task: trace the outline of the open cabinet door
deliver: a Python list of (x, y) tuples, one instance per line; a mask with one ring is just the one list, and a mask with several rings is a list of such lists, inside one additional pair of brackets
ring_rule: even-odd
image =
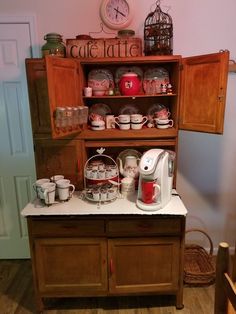
[[(79, 104), (79, 93), (80, 89), (79, 76), (77, 64), (76, 60), (67, 58), (61, 58), (49, 56), (46, 56), (46, 64), (47, 76), (48, 90), (50, 113), (52, 133), (52, 138), (59, 138), (71, 135), (80, 131), (79, 126), (74, 127), (71, 123), (64, 123), (59, 128), (56, 122), (56, 109), (59, 107), (67, 108), (65, 107), (77, 107)], [(65, 113), (65, 120), (69, 117), (65, 111)]]
[(185, 130), (197, 131), (223, 134), (224, 114), (225, 108), (226, 90), (228, 73), (229, 51), (224, 51), (218, 53), (206, 55), (190, 57), (182, 59), (181, 87), (180, 110), (179, 128)]

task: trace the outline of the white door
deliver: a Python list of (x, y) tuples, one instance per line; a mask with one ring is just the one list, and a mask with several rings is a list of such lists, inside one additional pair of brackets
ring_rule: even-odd
[(33, 196), (32, 185), (35, 179), (35, 169), (30, 116), (25, 69), (25, 57), (32, 57), (31, 48), (32, 44), (31, 40), (29, 23), (5, 23), (0, 20), (0, 258), (24, 258), (29, 256), (28, 240), (27, 235), (27, 227), (25, 219), (20, 214), (21, 210)]

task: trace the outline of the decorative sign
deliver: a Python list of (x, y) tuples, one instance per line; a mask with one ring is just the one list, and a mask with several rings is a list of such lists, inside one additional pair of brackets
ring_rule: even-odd
[(135, 57), (142, 56), (142, 42), (140, 38), (125, 38), (127, 39), (121, 38), (101, 38), (97, 39), (90, 39), (86, 40), (72, 39), (66, 39), (66, 56), (74, 58), (99, 58), (103, 57), (107, 58), (122, 57)]

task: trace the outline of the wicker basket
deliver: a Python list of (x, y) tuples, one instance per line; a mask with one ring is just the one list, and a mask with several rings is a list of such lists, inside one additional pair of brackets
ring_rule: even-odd
[(210, 249), (209, 253), (202, 247), (198, 245), (194, 244), (188, 244), (185, 246), (184, 259), (184, 283), (188, 285), (199, 286), (206, 285), (210, 285), (214, 283), (215, 279), (215, 267), (212, 256), (213, 250), (213, 244), (211, 239), (207, 233), (201, 230), (197, 229), (191, 229), (186, 231), (186, 233), (193, 232), (199, 232), (203, 234), (208, 238), (210, 245)]

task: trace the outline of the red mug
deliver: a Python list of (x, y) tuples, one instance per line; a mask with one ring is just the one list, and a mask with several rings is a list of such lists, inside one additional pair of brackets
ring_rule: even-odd
[(160, 191), (160, 186), (155, 182), (157, 181), (147, 181), (143, 180), (141, 183), (142, 197), (142, 201), (147, 204), (155, 203), (158, 195), (159, 195)]

